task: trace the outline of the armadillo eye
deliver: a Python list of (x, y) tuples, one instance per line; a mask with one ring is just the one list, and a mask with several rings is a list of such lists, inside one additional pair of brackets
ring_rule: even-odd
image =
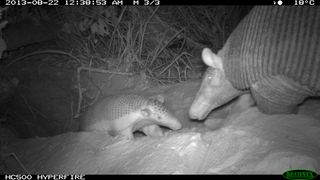
[(144, 117), (149, 117), (151, 113), (150, 109), (144, 108), (146, 109), (142, 109), (141, 112)]

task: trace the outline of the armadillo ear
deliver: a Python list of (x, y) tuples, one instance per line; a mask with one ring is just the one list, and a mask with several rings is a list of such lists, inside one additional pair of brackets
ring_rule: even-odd
[(159, 94), (155, 95), (148, 98), (151, 99), (158, 101), (162, 104), (164, 103), (165, 99), (163, 95)]
[(145, 117), (149, 117), (151, 113), (150, 110), (151, 109), (145, 108), (141, 110), (141, 114)]
[(223, 66), (221, 57), (220, 57), (214, 53), (208, 48), (204, 48), (202, 52), (202, 58), (205, 64), (213, 68), (223, 70)]

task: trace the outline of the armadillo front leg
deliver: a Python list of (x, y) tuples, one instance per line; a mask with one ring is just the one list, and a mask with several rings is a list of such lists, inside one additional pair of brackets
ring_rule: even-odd
[(119, 132), (118, 131), (118, 135), (122, 138), (124, 138), (128, 140), (133, 140), (134, 139), (134, 135), (133, 134), (132, 129), (128, 128), (123, 130)]
[(255, 99), (259, 109), (264, 113), (270, 114), (295, 113), (297, 112), (297, 105), (301, 103), (306, 97), (315, 94), (307, 88), (294, 81), (293, 80), (283, 76), (272, 76), (263, 79), (251, 85), (251, 92)]
[(161, 128), (157, 125), (149, 125), (151, 126), (146, 126), (142, 128), (143, 133), (147, 136), (156, 137), (163, 136), (163, 132)]

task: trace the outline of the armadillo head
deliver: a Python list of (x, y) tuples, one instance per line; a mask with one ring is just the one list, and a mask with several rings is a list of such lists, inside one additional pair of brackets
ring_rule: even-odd
[(189, 111), (189, 118), (203, 120), (210, 112), (210, 111), (220, 106), (229, 101), (238, 95), (239, 95), (240, 91), (236, 90), (227, 79), (224, 72), (223, 65), (221, 57), (214, 54), (210, 49), (206, 48), (202, 52), (202, 58), (205, 64), (209, 66), (204, 76), (199, 90), (198, 91)]
[[(153, 123), (151, 124), (156, 124), (167, 127), (173, 130), (177, 130), (182, 128), (182, 126), (179, 120), (163, 105), (163, 101), (159, 101), (158, 99), (150, 98), (146, 104), (140, 109), (140, 113), (143, 118), (141, 118), (149, 121), (147, 122)], [(146, 122), (146, 121), (142, 121), (140, 120), (141, 123)], [(148, 124), (144, 124), (143, 126), (147, 125)], [(141, 126), (143, 125), (139, 125), (137, 126)]]

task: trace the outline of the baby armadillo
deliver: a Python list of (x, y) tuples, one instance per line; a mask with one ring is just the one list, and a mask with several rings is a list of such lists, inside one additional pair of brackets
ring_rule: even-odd
[(85, 118), (81, 119), (80, 130), (87, 131), (101, 131), (108, 132), (111, 136), (122, 135), (129, 139), (133, 139), (133, 132), (139, 130), (144, 132), (148, 136), (162, 136), (162, 129), (157, 125), (168, 127), (173, 130), (179, 130), (182, 126), (178, 119), (172, 114), (171, 114), (163, 104), (163, 100), (160, 98), (146, 98), (139, 95), (133, 94), (125, 94), (123, 95), (119, 95), (111, 96), (107, 97), (99, 102), (90, 109), (86, 114)]

